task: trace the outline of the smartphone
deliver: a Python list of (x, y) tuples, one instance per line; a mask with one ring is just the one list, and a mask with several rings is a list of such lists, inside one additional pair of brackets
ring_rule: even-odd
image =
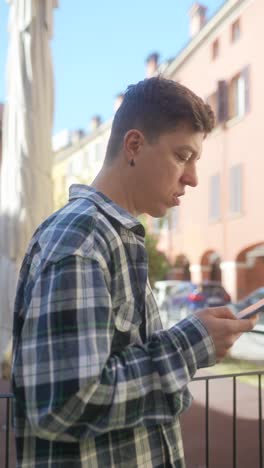
[(264, 299), (262, 299), (257, 302), (241, 310), (237, 315), (237, 316), (239, 319), (243, 319), (248, 318), (262, 312), (264, 312)]

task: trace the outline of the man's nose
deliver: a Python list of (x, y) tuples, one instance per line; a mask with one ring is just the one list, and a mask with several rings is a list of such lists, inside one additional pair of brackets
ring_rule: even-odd
[(196, 187), (198, 184), (198, 179), (197, 172), (195, 166), (188, 166), (190, 167), (186, 167), (182, 177), (182, 180), (184, 184), (192, 187)]

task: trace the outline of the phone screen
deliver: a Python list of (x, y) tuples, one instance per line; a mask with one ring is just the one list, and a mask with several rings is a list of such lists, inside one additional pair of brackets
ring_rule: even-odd
[(263, 312), (264, 312), (264, 299), (262, 299), (260, 300), (254, 304), (253, 304), (246, 308), (241, 310), (237, 315), (237, 317), (241, 319), (246, 318), (248, 318), (258, 313)]

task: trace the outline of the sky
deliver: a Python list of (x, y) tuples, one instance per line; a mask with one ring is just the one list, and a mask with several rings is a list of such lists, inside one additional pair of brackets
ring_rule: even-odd
[[(51, 44), (53, 59), (55, 87), (55, 105), (53, 135), (64, 129), (88, 129), (91, 117), (99, 114), (104, 122), (112, 116), (115, 96), (124, 91), (129, 84), (137, 82), (145, 77), (145, 60), (151, 52), (159, 52), (161, 62), (175, 56), (189, 40), (189, 19), (188, 12), (194, 0), (76, 0), (59, 0), (59, 8), (54, 11), (54, 36)], [(9, 7), (5, 0), (0, 0), (0, 102), (5, 102), (6, 84), (6, 64), (8, 41), (7, 25)], [(226, 0), (203, 0), (203, 4), (208, 7), (207, 14), (210, 18)]]

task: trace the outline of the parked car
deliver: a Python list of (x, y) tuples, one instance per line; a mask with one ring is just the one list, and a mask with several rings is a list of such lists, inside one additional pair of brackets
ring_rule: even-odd
[(163, 306), (167, 311), (169, 320), (178, 320), (184, 318), (189, 314), (205, 307), (215, 307), (229, 304), (231, 300), (230, 296), (220, 282), (212, 281), (205, 281), (198, 285), (190, 282), (184, 291), (179, 294), (178, 291), (172, 288), (169, 295), (164, 302)]
[(225, 289), (219, 282), (215, 281), (206, 281), (197, 286), (196, 286), (192, 294), (188, 298), (188, 302), (193, 305), (194, 309), (208, 306), (213, 307), (222, 306), (227, 304), (231, 302), (231, 297)]
[(186, 285), (190, 283), (191, 282), (186, 281), (174, 280), (164, 280), (162, 281), (157, 281), (155, 282), (153, 290), (158, 306), (161, 307), (168, 296), (170, 296), (172, 290), (174, 291), (174, 295), (185, 289)]
[[(157, 281), (154, 285), (153, 291), (159, 308), (160, 316), (163, 326), (167, 329), (170, 316), (169, 315), (168, 311), (171, 310), (171, 307), (168, 307), (167, 299), (171, 296), (171, 291), (173, 291), (173, 294), (178, 296), (185, 295), (189, 289), (190, 281), (172, 280), (166, 280), (164, 281)], [(179, 320), (181, 317), (179, 315)]]
[(239, 301), (234, 304), (236, 311), (239, 311), (247, 307), (264, 298), (264, 287), (260, 287)]
[[(240, 311), (245, 308), (264, 298), (264, 287), (260, 287), (255, 290), (251, 293), (232, 305), (232, 309), (235, 313)], [(262, 313), (261, 312), (259, 320), (257, 324), (254, 329), (254, 330), (264, 332), (264, 314)]]

